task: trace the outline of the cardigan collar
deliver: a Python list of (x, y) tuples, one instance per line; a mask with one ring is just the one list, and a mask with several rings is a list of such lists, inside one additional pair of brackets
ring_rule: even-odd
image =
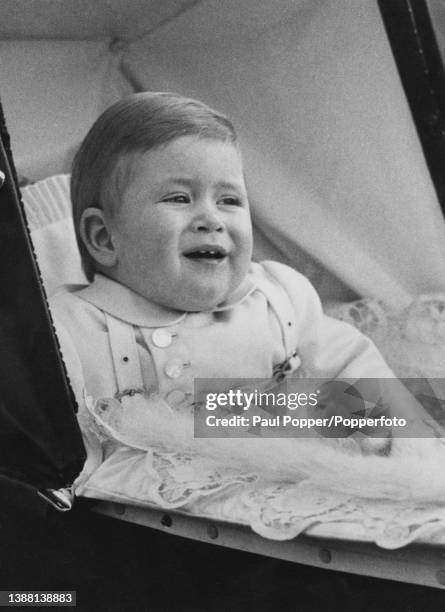
[[(188, 313), (169, 309), (152, 302), (125, 286), (101, 274), (96, 274), (92, 283), (76, 293), (77, 296), (109, 314), (124, 321), (140, 327), (159, 327), (172, 325), (180, 322)], [(245, 300), (256, 288), (253, 267), (251, 267), (248, 274), (238, 289), (231, 295), (230, 299), (211, 310), (210, 312), (216, 312), (229, 309)]]

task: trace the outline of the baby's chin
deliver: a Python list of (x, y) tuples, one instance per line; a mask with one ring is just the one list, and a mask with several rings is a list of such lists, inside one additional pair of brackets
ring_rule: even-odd
[(176, 299), (170, 302), (170, 308), (184, 312), (201, 312), (214, 310), (227, 301), (228, 301), (228, 296), (216, 297), (211, 298), (206, 296), (206, 298), (194, 295), (190, 297)]
[(227, 290), (204, 288), (197, 288), (193, 291), (181, 294), (181, 293), (174, 294), (164, 301), (163, 305), (168, 308), (184, 312), (198, 312), (211, 311), (217, 308), (236, 301), (240, 287), (238, 283), (234, 288), (228, 288)]

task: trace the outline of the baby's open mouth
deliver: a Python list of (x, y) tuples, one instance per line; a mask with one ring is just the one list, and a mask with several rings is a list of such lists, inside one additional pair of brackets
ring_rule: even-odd
[(221, 261), (227, 257), (227, 252), (224, 248), (217, 246), (200, 246), (202, 247), (190, 249), (182, 254), (189, 259), (194, 260), (205, 260), (210, 262), (212, 261), (216, 262)]

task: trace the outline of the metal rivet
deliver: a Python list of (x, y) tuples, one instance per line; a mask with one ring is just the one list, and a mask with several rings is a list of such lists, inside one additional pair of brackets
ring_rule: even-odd
[(118, 503), (114, 504), (114, 510), (117, 515), (121, 515), (125, 514), (125, 506), (121, 504), (116, 504)]
[(129, 360), (130, 359), (126, 356), (125, 355), (122, 359), (123, 362), (127, 363)]
[(288, 326), (292, 326), (292, 322), (289, 321), (288, 324)]
[(436, 573), (436, 578), (439, 584), (444, 585), (445, 585), (445, 570), (438, 570)]
[(211, 524), (207, 526), (207, 532), (208, 536), (212, 539), (216, 539), (218, 536), (218, 529), (215, 525)]
[(170, 515), (166, 514), (162, 516), (161, 521), (160, 521), (163, 526), (167, 527), (171, 527), (173, 523), (173, 521)]
[(327, 564), (331, 562), (332, 558), (331, 552), (327, 549), (320, 549), (319, 553), (319, 557), (322, 562)]

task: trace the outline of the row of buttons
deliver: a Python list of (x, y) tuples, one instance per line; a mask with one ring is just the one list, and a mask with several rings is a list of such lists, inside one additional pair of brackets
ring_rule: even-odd
[[(154, 345), (159, 348), (167, 348), (172, 344), (173, 338), (177, 336), (176, 333), (164, 328), (158, 328), (152, 332), (151, 338)], [(188, 367), (192, 364), (189, 362), (184, 363), (180, 360), (176, 359), (167, 363), (164, 368), (164, 372), (170, 379), (177, 379), (183, 374), (184, 368)], [(174, 389), (167, 393), (165, 398), (168, 403), (173, 406), (177, 406), (185, 401), (192, 393), (185, 392), (179, 389)]]

